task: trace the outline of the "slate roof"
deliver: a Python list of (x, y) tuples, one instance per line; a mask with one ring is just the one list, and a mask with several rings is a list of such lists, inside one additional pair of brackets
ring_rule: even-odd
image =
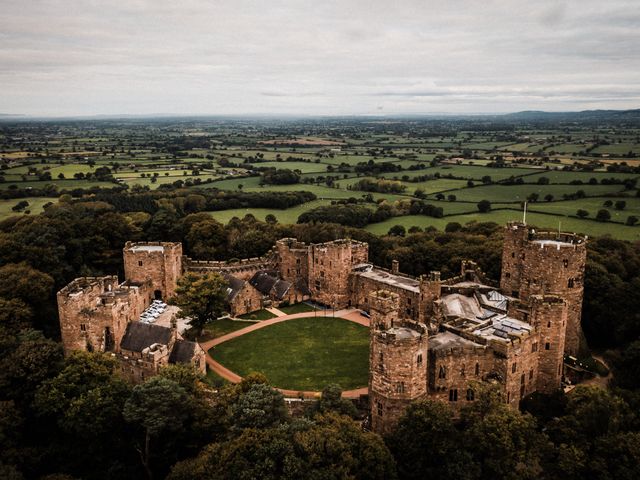
[(141, 352), (146, 348), (156, 343), (166, 345), (168, 345), (171, 339), (172, 333), (170, 328), (160, 326), (141, 322), (130, 322), (127, 326), (126, 330), (120, 345), (121, 349), (136, 352)]
[(262, 270), (255, 273), (249, 281), (251, 285), (264, 295), (273, 295), (277, 300), (282, 300), (291, 287), (291, 283), (287, 281), (280, 279), (274, 271)]
[(222, 275), (229, 285), (227, 289), (227, 301), (232, 301), (235, 297), (242, 289), (245, 283), (245, 281), (227, 273), (223, 273)]
[(193, 357), (196, 350), (197, 343), (180, 339), (175, 342), (168, 362), (174, 364), (179, 363), (183, 363), (187, 364), (191, 363)]

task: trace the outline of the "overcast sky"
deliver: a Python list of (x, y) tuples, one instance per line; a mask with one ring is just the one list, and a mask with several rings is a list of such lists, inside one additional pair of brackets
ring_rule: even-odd
[(548, 111), (640, 107), (640, 1), (636, 0), (395, 0), (268, 0), (256, 1), (234, 0), (0, 0), (0, 113), (61, 116), (68, 115), (173, 113), (180, 114), (316, 114), (491, 113), (536, 109)]

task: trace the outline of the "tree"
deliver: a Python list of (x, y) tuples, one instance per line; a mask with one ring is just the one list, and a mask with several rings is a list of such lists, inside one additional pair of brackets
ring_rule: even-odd
[(586, 218), (588, 215), (589, 217), (589, 212), (583, 209), (578, 209), (576, 213), (576, 217), (577, 216), (580, 218)]
[(353, 418), (357, 417), (357, 410), (351, 401), (342, 397), (342, 389), (337, 385), (333, 384), (325, 387), (322, 391), (320, 399), (311, 406), (306, 413), (310, 416), (318, 414), (323, 414), (329, 412), (333, 412)]
[(637, 224), (638, 222), (638, 217), (632, 215), (628, 217), (626, 221), (626, 225), (633, 226)]
[(136, 386), (124, 406), (123, 413), (126, 421), (138, 427), (143, 433), (144, 441), (136, 448), (148, 478), (153, 478), (151, 461), (154, 441), (158, 439), (162, 433), (169, 432), (175, 433), (181, 431), (188, 416), (189, 398), (184, 389), (175, 382), (157, 375), (144, 383)]
[(404, 226), (400, 225), (396, 225), (392, 227), (388, 230), (388, 235), (404, 237), (406, 234), (406, 229)]
[(604, 207), (608, 208), (612, 207), (613, 203), (611, 200), (606, 200), (603, 204)]
[(274, 225), (278, 222), (276, 216), (272, 214), (267, 214), (265, 217), (265, 222), (270, 224)]
[(553, 201), (554, 197), (555, 196), (551, 194), (547, 194), (546, 196), (545, 194), (544, 200), (548, 202), (549, 202)]
[(605, 209), (601, 209), (597, 212), (596, 219), (597, 221), (606, 222), (610, 220), (611, 219), (611, 215), (609, 211)]
[(543, 185), (547, 185), (551, 182), (550, 181), (548, 177), (539, 177), (537, 181), (538, 184)]
[(478, 465), (473, 462), (469, 454), (460, 448), (462, 439), (452, 420), (452, 412), (448, 405), (438, 401), (424, 400), (412, 403), (404, 413), (396, 427), (387, 440), (390, 449), (397, 463), (399, 477), (403, 479), (422, 479), (426, 478), (449, 479), (472, 479), (477, 477), (478, 471)]
[(440, 201), (444, 200), (445, 199), (445, 195), (441, 193), (437, 193), (439, 194), (436, 194), (436, 199)]
[(457, 200), (457, 199), (456, 195), (452, 194), (451, 194), (447, 196), (447, 200), (451, 202), (453, 202)]
[(477, 207), (480, 213), (486, 213), (490, 211), (491, 209), (491, 202), (487, 200), (480, 200), (482, 201), (478, 202)]
[(247, 429), (227, 441), (208, 445), (196, 458), (177, 463), (168, 476), (168, 480), (249, 479), (271, 479), (296, 480), (301, 478), (318, 479), (354, 479), (371, 480), (396, 479), (396, 474), (393, 459), (381, 438), (373, 433), (363, 432), (360, 426), (349, 418), (330, 414), (315, 417), (313, 421), (306, 420), (267, 429)]
[(626, 201), (625, 201), (620, 200), (615, 202), (615, 209), (618, 210), (624, 210), (626, 206)]
[(177, 282), (176, 295), (171, 302), (180, 307), (179, 318), (190, 318), (189, 324), (199, 336), (206, 323), (213, 321), (222, 315), (226, 305), (228, 284), (222, 276), (216, 273), (210, 273), (203, 275), (188, 273)]
[(235, 430), (241, 430), (247, 428), (269, 428), (274, 427), (288, 420), (288, 415), (282, 394), (268, 385), (263, 383), (255, 383), (244, 393), (239, 398), (232, 408), (232, 419)]
[(461, 230), (462, 230), (462, 226), (460, 223), (456, 222), (449, 222), (445, 227), (445, 232), (450, 233), (457, 232)]

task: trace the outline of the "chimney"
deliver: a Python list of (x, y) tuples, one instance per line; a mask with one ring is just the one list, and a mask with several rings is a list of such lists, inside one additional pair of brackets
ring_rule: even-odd
[(398, 274), (399, 272), (399, 261), (394, 259), (391, 264), (391, 270), (393, 274)]

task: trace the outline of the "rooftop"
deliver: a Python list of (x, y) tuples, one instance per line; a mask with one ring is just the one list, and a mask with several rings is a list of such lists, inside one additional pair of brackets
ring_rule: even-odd
[(161, 245), (135, 245), (129, 249), (132, 250), (130, 251), (137, 252), (143, 251), (150, 252), (163, 252), (165, 248)]
[(429, 350), (437, 351), (440, 350), (446, 350), (454, 348), (475, 347), (483, 347), (482, 345), (467, 339), (448, 331), (444, 331), (431, 336), (430, 336), (428, 341), (429, 345)]
[(550, 246), (554, 246), (559, 249), (559, 248), (566, 247), (573, 247), (575, 244), (568, 242), (556, 240), (552, 240), (544, 239), (542, 240), (534, 240), (530, 243), (540, 244), (542, 248), (543, 247), (548, 245)]
[(356, 271), (357, 275), (384, 283), (388, 285), (418, 293), (419, 293), (419, 281), (410, 277), (390, 273), (384, 270), (373, 267), (371, 269)]
[(509, 340), (513, 337), (519, 337), (527, 334), (531, 332), (532, 326), (524, 322), (508, 316), (500, 314), (495, 316), (488, 325), (473, 331), (473, 334), (489, 339), (502, 341)]
[(385, 332), (389, 334), (395, 335), (396, 339), (402, 340), (407, 339), (416, 338), (420, 336), (420, 333), (413, 329), (404, 327), (392, 327)]

